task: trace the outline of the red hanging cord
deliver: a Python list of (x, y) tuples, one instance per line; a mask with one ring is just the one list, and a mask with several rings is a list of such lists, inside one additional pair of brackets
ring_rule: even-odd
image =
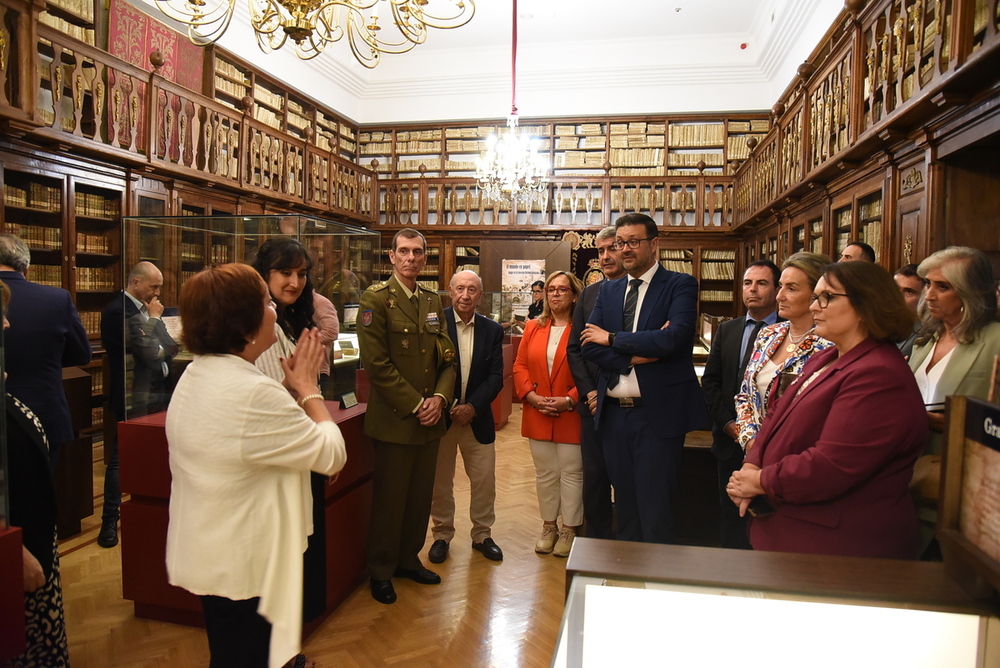
[(516, 71), (517, 49), (517, 0), (513, 0), (512, 37), (512, 47), (511, 52), (512, 56), (511, 73), (512, 97), (512, 103), (511, 116), (517, 116), (516, 97)]

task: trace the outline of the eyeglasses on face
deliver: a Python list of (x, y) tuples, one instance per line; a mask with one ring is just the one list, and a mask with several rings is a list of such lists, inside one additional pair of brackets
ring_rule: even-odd
[(611, 247), (615, 250), (623, 250), (627, 247), (634, 250), (638, 248), (641, 242), (646, 241), (652, 241), (655, 237), (650, 238), (632, 239), (620, 241), (616, 241)]
[(849, 295), (842, 293), (833, 293), (829, 291), (823, 291), (819, 293), (811, 295), (810, 300), (810, 304), (817, 301), (821, 309), (826, 309), (828, 306), (832, 298), (841, 296), (845, 297), (849, 297)]
[(565, 286), (551, 286), (546, 289), (547, 294), (552, 295), (557, 294), (564, 295), (570, 292), (572, 288)]

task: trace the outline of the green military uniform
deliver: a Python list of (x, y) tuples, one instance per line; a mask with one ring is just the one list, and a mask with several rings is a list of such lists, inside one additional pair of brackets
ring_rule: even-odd
[[(364, 428), (375, 444), (376, 456), (368, 562), (373, 580), (389, 580), (396, 568), (415, 569), (422, 567), (418, 555), (424, 544), (430, 511), (438, 444), (446, 429), (444, 414), (451, 405), (456, 375), (454, 347), (448, 337), (439, 296), (434, 292), (416, 287), (416, 306), (408, 300), (402, 287), (394, 274), (386, 283), (373, 286), (363, 293), (359, 309), (358, 335), (361, 361), (371, 385)], [(444, 397), (442, 418), (436, 425), (424, 427), (414, 413), (423, 400), (436, 394)]]

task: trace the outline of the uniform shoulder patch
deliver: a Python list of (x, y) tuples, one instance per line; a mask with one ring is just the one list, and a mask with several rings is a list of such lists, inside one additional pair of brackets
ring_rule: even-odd
[(363, 325), (367, 327), (371, 325), (373, 320), (373, 311), (370, 309), (361, 312), (361, 321)]

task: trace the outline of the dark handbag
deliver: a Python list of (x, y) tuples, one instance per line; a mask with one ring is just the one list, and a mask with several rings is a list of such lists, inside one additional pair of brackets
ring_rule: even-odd
[(766, 517), (774, 514), (776, 511), (770, 503), (765, 495), (758, 495), (752, 499), (747, 509), (747, 510), (751, 517), (756, 518)]

